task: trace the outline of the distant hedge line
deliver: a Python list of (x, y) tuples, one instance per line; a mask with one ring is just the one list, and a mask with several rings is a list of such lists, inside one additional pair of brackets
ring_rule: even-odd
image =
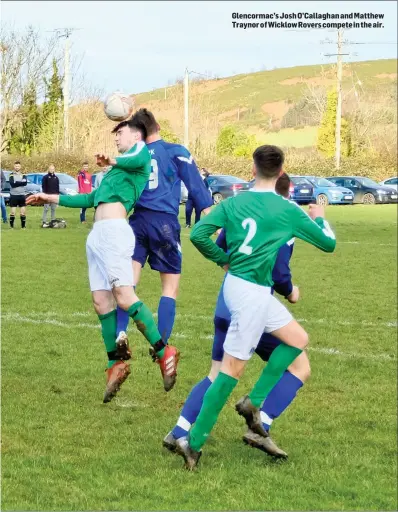
[[(287, 149), (286, 154), (285, 170), (290, 174), (327, 176), (336, 175), (361, 175), (380, 181), (396, 174), (397, 162), (397, 155), (386, 154), (382, 159), (379, 155), (370, 156), (366, 155), (342, 159), (340, 172), (335, 170), (333, 158), (324, 158), (314, 149)], [(90, 173), (99, 170), (93, 156), (87, 157), (71, 154), (48, 154), (31, 156), (2, 155), (1, 162), (1, 169), (11, 170), (15, 160), (21, 161), (24, 172), (46, 172), (49, 164), (54, 163), (57, 172), (63, 172), (75, 176), (81, 168), (83, 161), (88, 160), (90, 167)], [(250, 158), (236, 157), (202, 157), (194, 155), (198, 166), (207, 168), (211, 173), (222, 174), (231, 174), (246, 179), (251, 179), (252, 166)]]

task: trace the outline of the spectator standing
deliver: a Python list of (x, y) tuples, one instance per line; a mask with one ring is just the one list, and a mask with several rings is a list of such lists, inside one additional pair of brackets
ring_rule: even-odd
[[(201, 215), (201, 211), (194, 204), (191, 194), (189, 194), (185, 205), (186, 221), (186, 228), (191, 228), (191, 219), (194, 208), (195, 210), (195, 225), (200, 219)], [(200, 174), (205, 185), (210, 195), (211, 195), (209, 184), (207, 179), (209, 175), (208, 171), (204, 168), (201, 167)]]
[[(1, 212), (3, 224), (8, 222), (7, 217), (7, 211), (5, 203), (5, 200), (3, 196), (1, 196)], [(6, 179), (4, 172), (1, 169), (1, 191), (3, 191), (5, 187)]]
[[(78, 174), (78, 190), (79, 194), (88, 194), (92, 192), (92, 179), (91, 175), (88, 171), (88, 162), (84, 162), (82, 168)], [(80, 212), (80, 220), (82, 224), (86, 222), (86, 208), (82, 208)]]
[[(43, 177), (42, 184), (42, 189), (43, 193), (50, 194), (59, 194), (59, 180), (55, 173), (55, 166), (51, 163), (48, 168), (48, 173)], [(51, 208), (51, 221), (55, 220), (55, 213), (57, 204), (56, 206), (55, 202), (50, 204), (45, 204), (44, 207), (42, 219), (42, 227), (46, 228), (50, 226), (47, 222), (47, 214), (49, 209)]]
[(22, 173), (21, 169), (21, 165), (20, 161), (15, 161), (14, 165), (14, 169), (10, 176), (9, 180), (10, 184), (10, 205), (11, 209), (10, 218), (10, 227), (14, 229), (14, 225), (16, 209), (18, 206), (20, 209), (20, 217), (22, 230), (26, 228), (26, 186), (28, 182), (27, 177)]

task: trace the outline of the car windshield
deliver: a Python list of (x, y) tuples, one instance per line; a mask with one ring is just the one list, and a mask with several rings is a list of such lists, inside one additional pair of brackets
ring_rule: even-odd
[(220, 181), (224, 182), (233, 183), (246, 183), (245, 181), (241, 179), (234, 176), (220, 176)]
[(336, 184), (324, 178), (314, 178), (313, 180), (318, 187), (336, 187)]
[(378, 187), (381, 186), (374, 181), (368, 178), (358, 178), (358, 181), (363, 185), (369, 187)]
[(311, 183), (305, 178), (295, 177), (290, 180), (296, 185), (297, 185), (311, 186)]
[(74, 185), (76, 184), (76, 180), (73, 178), (67, 175), (63, 174), (56, 174), (59, 179), (59, 182), (66, 185)]

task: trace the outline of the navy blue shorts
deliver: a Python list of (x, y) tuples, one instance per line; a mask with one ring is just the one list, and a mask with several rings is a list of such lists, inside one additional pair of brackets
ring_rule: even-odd
[(139, 262), (143, 267), (147, 261), (152, 269), (162, 273), (177, 274), (181, 273), (182, 260), (180, 234), (181, 229), (177, 217), (172, 214), (147, 210), (137, 210), (129, 219), (129, 223), (135, 234), (136, 242), (133, 256), (133, 260)]

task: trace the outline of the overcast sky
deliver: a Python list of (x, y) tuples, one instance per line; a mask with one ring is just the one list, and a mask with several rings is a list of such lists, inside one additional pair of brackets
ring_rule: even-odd
[(255, 29), (245, 30), (232, 28), (232, 13), (298, 13), (346, 13), (357, 12), (385, 13), (384, 29), (357, 29), (347, 30), (344, 37), (351, 42), (370, 43), (350, 46), (344, 50), (351, 55), (343, 57), (349, 61), (366, 60), (397, 57), (396, 44), (380, 44), (397, 42), (397, 2), (336, 2), (323, 1), (313, 2), (227, 2), (196, 2), (172, 1), (158, 2), (78, 1), (12, 2), (3, 0), (1, 8), (2, 22), (19, 29), (31, 24), (45, 31), (63, 27), (80, 28), (72, 36), (74, 55), (83, 55), (82, 67), (89, 81), (107, 93), (116, 90), (137, 93), (164, 86), (183, 75), (185, 68), (203, 73), (209, 72), (213, 75), (224, 76), (279, 67), (325, 63), (330, 62), (336, 58), (325, 57), (323, 53), (336, 53), (336, 46), (321, 43), (325, 38), (336, 40), (336, 33), (328, 30), (291, 31), (282, 29)]

